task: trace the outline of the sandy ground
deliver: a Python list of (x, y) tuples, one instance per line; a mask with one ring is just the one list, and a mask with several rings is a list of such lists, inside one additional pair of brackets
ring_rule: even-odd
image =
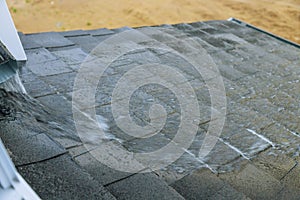
[(235, 17), (264, 29), (295, 42), (300, 43), (300, 0), (7, 0), (8, 4), (10, 8), (18, 30), (26, 33), (50, 31), (58, 31), (78, 29), (90, 29), (106, 27), (109, 28), (115, 28), (123, 26), (129, 26), (133, 27), (149, 25), (168, 24), (208, 20), (227, 19), (231, 17)]

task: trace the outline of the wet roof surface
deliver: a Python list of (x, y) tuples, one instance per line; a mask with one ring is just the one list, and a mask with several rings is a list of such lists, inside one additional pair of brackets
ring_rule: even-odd
[(0, 64), (1, 64), (5, 63), (8, 59), (8, 56), (2, 47), (0, 45)]
[[(210, 21), (187, 24), (167, 25), (155, 27), (142, 27), (134, 30), (127, 27), (113, 30), (103, 29), (87, 31), (79, 30), (58, 33), (54, 32), (20, 35), (28, 60), (20, 73), (22, 81), (30, 97), (1, 91), (0, 105), (8, 105), (9, 114), (0, 116), (1, 136), (15, 164), (20, 172), (42, 199), (114, 199), (221, 199), (271, 199), (275, 198), (284, 199), (296, 198), (300, 196), (300, 168), (298, 164), (300, 148), (300, 112), (299, 108), (300, 92), (300, 49), (278, 40), (256, 30), (228, 21)], [(106, 124), (106, 139), (131, 152), (142, 153), (158, 150), (171, 142), (179, 129), (183, 106), (176, 97), (173, 91), (158, 84), (146, 84), (136, 90), (130, 99), (130, 115), (135, 124), (145, 126), (150, 123), (149, 110), (154, 103), (162, 105), (166, 113), (166, 122), (158, 134), (147, 138), (136, 138), (125, 133), (116, 124), (112, 111), (112, 95), (119, 79), (132, 69), (142, 65), (157, 63), (171, 66), (182, 74), (194, 90), (201, 114), (197, 124), (198, 130), (191, 145), (185, 149), (182, 156), (166, 167), (145, 174), (121, 172), (111, 168), (98, 161), (83, 144), (75, 128), (72, 109), (72, 93), (74, 89), (74, 81), (87, 56), (100, 56), (95, 53), (102, 48), (103, 41), (110, 41), (105, 43), (107, 51), (102, 54), (104, 60), (122, 48), (128, 48), (127, 52), (111, 62), (99, 80), (95, 96), (95, 112)], [(198, 153), (203, 142), (211, 121), (212, 103), (207, 83), (215, 78), (199, 74), (188, 60), (178, 54), (197, 58), (202, 56), (194, 52), (200, 48), (210, 56), (221, 74), (226, 93), (226, 120), (223, 130), (211, 152), (205, 158), (199, 158)], [(120, 39), (108, 40), (125, 31), (130, 33)], [(164, 51), (165, 46), (173, 47), (173, 52)], [(161, 158), (168, 157), (173, 152), (165, 152)], [(101, 58), (95, 67), (103, 66)], [(93, 127), (88, 127), (89, 131), (94, 132)], [(136, 77), (131, 77), (130, 81), (134, 82)], [(147, 34), (145, 39), (140, 33)], [(187, 48), (186, 43), (192, 47)]]

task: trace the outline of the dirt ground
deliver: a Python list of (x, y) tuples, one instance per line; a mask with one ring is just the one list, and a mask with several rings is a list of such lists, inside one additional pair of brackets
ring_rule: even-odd
[(106, 27), (109, 28), (115, 28), (123, 26), (129, 26), (133, 27), (149, 25), (168, 24), (209, 20), (226, 19), (233, 17), (237, 18), (300, 44), (300, 0), (7, 0), (18, 30), (26, 33), (50, 31), (58, 31), (78, 29), (90, 29)]

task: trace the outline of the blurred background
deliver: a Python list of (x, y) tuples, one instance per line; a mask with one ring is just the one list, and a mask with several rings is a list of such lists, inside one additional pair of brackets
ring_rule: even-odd
[(280, 36), (300, 44), (300, 0), (7, 0), (7, 2), (18, 30), (25, 33), (43, 32), (50, 31), (60, 31), (80, 29), (115, 28), (126, 26), (135, 27), (142, 26), (147, 26), (163, 24), (170, 24), (210, 20), (222, 20), (234, 17), (242, 20)]

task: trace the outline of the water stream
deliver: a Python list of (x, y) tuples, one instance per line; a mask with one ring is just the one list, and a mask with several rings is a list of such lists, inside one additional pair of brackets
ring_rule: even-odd
[(25, 94), (27, 94), (26, 90), (23, 85), (19, 76), (19, 72), (17, 70), (17, 73), (11, 77), (11, 78), (6, 81), (2, 83), (0, 83), (0, 88), (5, 90), (9, 92), (15, 92)]

